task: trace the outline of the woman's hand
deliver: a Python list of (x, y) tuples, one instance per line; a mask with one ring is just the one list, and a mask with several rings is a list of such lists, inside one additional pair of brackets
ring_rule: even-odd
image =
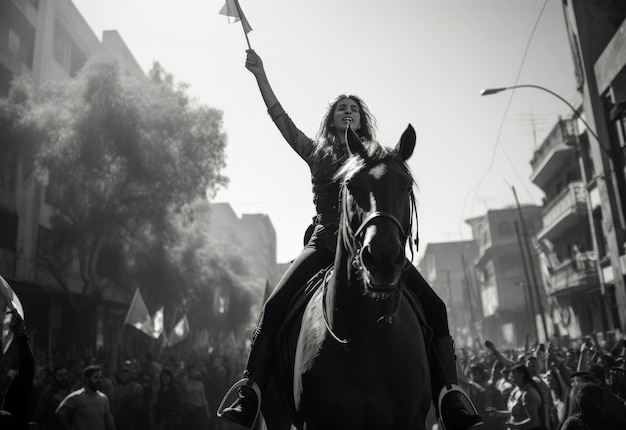
[(258, 76), (264, 73), (264, 69), (262, 60), (260, 56), (252, 49), (246, 50), (247, 54), (246, 62), (245, 67), (256, 76)]

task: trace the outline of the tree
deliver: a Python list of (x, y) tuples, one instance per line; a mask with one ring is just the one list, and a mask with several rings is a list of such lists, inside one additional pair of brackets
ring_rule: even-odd
[[(39, 138), (32, 140), (24, 158), (25, 171), (47, 187), (46, 200), (54, 210), (50, 220), (49, 242), (51, 252), (45, 259), (46, 266), (64, 290), (77, 313), (84, 307), (89, 297), (97, 296), (115, 280), (115, 273), (136, 260), (137, 256), (132, 254), (138, 242), (150, 237), (162, 240), (161, 246), (176, 240), (170, 219), (177, 214), (184, 215), (187, 205), (200, 196), (212, 195), (228, 181), (222, 174), (226, 137), (222, 130), (222, 111), (199, 104), (188, 95), (186, 85), (175, 85), (173, 78), (156, 63), (148, 78), (125, 74), (116, 60), (106, 55), (91, 57), (75, 79), (61, 83), (48, 84), (35, 91), (24, 80), (15, 84), (13, 93), (29, 95), (19, 125)], [(76, 297), (67, 282), (66, 273), (72, 267), (80, 273), (81, 293)]]

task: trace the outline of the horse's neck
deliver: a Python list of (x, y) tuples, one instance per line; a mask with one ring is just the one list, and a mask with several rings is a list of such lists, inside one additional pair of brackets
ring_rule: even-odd
[(338, 248), (333, 268), (333, 272), (328, 281), (326, 298), (328, 313), (328, 323), (339, 335), (349, 337), (362, 330), (364, 326), (371, 323), (384, 311), (381, 303), (367, 297), (363, 293), (363, 287), (355, 269), (352, 265), (352, 257), (347, 250)]

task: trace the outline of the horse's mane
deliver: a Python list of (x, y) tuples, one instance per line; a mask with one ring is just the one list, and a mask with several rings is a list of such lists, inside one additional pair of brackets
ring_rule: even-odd
[[(364, 167), (368, 164), (380, 162), (388, 158), (397, 158), (396, 150), (380, 145), (377, 141), (370, 140), (361, 142), (366, 150), (362, 153), (350, 155), (341, 168), (338, 170), (333, 179), (336, 181), (344, 182), (352, 177)], [(407, 173), (412, 177), (411, 172), (403, 161), (402, 164)]]
[[(346, 211), (344, 207), (346, 199), (343, 197), (347, 191), (346, 186), (349, 180), (368, 165), (384, 161), (390, 159), (397, 161), (405, 173), (409, 176), (414, 187), (418, 187), (407, 163), (399, 158), (398, 152), (394, 149), (380, 145), (376, 140), (362, 141), (365, 150), (363, 152), (350, 155), (341, 168), (338, 170), (333, 179), (340, 182), (341, 186), (340, 196), (341, 212), (340, 224), (339, 228), (342, 234), (345, 247), (353, 252), (352, 246), (348, 241), (349, 237), (353, 236), (352, 231), (345, 216)], [(419, 245), (419, 238), (417, 228), (418, 224), (417, 211), (417, 206), (414, 192), (412, 189), (409, 195), (411, 210), (410, 221), (407, 232), (411, 237), (413, 234), (413, 222), (415, 225), (415, 238), (410, 240), (411, 260), (414, 256), (414, 243), (416, 252)]]

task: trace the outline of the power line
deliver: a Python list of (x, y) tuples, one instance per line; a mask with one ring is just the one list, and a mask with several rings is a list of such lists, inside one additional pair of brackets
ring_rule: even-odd
[[(472, 191), (476, 189), (476, 193), (473, 199), (470, 208), (470, 213), (473, 213), (473, 207), (481, 185), (484, 180), (490, 172), (494, 162), (497, 149), (500, 146), (505, 153), (507, 160), (512, 164), (503, 146), (500, 145), (500, 140), (503, 127), (515, 93), (514, 89), (510, 96), (499, 125), (496, 139), (488, 167), (476, 186), (469, 190), (465, 197), (461, 217), (459, 224), (459, 232), (461, 232), (461, 228), (464, 216), (467, 198)], [(529, 36), (514, 82), (518, 84), (529, 50), (531, 44), (548, 2), (548, 0), (544, 0), (543, 4)], [(513, 166), (513, 169), (518, 176), (517, 172)]]

